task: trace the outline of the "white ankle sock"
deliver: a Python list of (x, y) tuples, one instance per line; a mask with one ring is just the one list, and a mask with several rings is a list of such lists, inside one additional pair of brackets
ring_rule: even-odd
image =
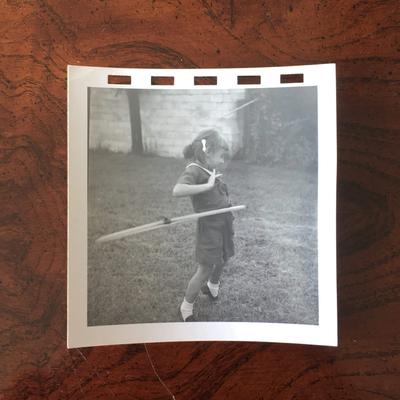
[(194, 303), (190, 303), (186, 301), (185, 297), (180, 307), (181, 314), (184, 321), (189, 317), (193, 315), (193, 307)]
[(219, 293), (220, 282), (219, 282), (216, 284), (211, 283), (209, 280), (207, 283), (207, 285), (213, 297), (217, 297)]

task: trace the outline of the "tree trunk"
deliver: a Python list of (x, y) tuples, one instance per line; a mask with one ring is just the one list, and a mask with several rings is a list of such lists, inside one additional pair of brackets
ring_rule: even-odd
[(141, 126), (140, 107), (139, 94), (137, 90), (128, 90), (128, 95), (130, 115), (131, 125), (132, 148), (131, 151), (136, 154), (143, 154), (142, 130)]

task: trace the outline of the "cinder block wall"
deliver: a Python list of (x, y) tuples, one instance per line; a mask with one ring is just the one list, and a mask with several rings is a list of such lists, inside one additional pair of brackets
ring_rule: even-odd
[[(237, 90), (141, 90), (139, 95), (143, 150), (145, 154), (151, 154), (169, 157), (182, 157), (182, 149), (192, 141), (201, 130), (212, 128), (217, 129), (229, 144), (232, 153), (236, 152), (242, 145), (242, 133), (239, 128), (237, 113), (226, 115), (237, 107), (240, 100), (244, 98), (245, 91), (241, 89)], [(90, 100), (89, 149), (102, 148), (118, 152), (130, 152), (132, 147), (131, 124), (128, 98), (125, 90), (114, 89), (91, 88), (90, 93)]]
[(214, 128), (218, 129), (229, 144), (232, 153), (236, 152), (242, 145), (242, 134), (239, 130), (237, 112), (224, 118), (223, 116), (239, 106), (238, 101), (244, 98), (245, 91), (241, 89), (237, 90), (212, 90), (203, 89), (199, 90), (163, 90), (141, 91), (140, 96), (140, 107), (142, 130), (143, 148), (145, 153), (173, 157), (182, 157), (182, 150), (202, 129)]
[(130, 119), (128, 98), (125, 90), (118, 89), (90, 88), (89, 115), (90, 119), (89, 128), (89, 148), (94, 149), (101, 148), (113, 151), (126, 153), (131, 151), (132, 142), (131, 131), (131, 123)]

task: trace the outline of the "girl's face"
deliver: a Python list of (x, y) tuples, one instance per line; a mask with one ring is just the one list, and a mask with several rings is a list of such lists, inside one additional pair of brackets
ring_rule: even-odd
[(223, 169), (226, 165), (227, 160), (228, 162), (228, 153), (226, 149), (222, 147), (217, 149), (214, 152), (207, 154), (206, 158), (208, 163), (211, 168), (215, 168)]

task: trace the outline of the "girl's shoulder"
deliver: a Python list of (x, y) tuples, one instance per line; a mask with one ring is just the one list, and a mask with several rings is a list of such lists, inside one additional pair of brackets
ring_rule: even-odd
[(194, 172), (198, 172), (201, 171), (209, 175), (211, 175), (212, 172), (207, 168), (207, 166), (202, 165), (199, 163), (195, 162), (191, 162), (186, 166), (186, 170), (190, 170)]
[(179, 180), (180, 183), (197, 184), (201, 184), (207, 182), (209, 177), (209, 174), (197, 164), (195, 163), (189, 163), (185, 168)]
[(206, 182), (208, 180), (208, 176), (205, 171), (204, 171), (193, 163), (189, 163), (185, 168), (178, 180), (178, 183), (193, 184), (198, 184)]

